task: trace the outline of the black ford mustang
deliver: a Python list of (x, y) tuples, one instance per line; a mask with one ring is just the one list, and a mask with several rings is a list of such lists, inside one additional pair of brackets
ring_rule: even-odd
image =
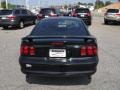
[(26, 74), (27, 78), (28, 77), (31, 75), (47, 76), (52, 77), (73, 76), (79, 76), (80, 74), (84, 74), (88, 76), (89, 79), (91, 79), (91, 75), (95, 73), (98, 62), (97, 45), (96, 38), (90, 35), (90, 34), (86, 26), (82, 20), (74, 17), (54, 17), (52, 18), (47, 18), (40, 21), (35, 27), (30, 34), (22, 39), (21, 48), (21, 54), (19, 60), (20, 65), (21, 67), (21, 71)]

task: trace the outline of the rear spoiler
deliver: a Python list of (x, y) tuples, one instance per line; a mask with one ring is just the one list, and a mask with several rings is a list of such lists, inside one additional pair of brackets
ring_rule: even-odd
[(95, 37), (93, 36), (28, 36), (21, 39), (45, 39), (52, 38), (50, 39), (55, 38), (67, 38), (70, 39), (68, 38), (81, 39), (85, 38), (88, 39), (86, 38), (91, 39), (95, 39)]
[(67, 41), (72, 41), (70, 40), (77, 42), (77, 41), (80, 42), (78, 41), (82, 42), (86, 42), (90, 43), (93, 42), (93, 43), (97, 42), (95, 37), (93, 36), (29, 36), (22, 38), (22, 41), (25, 42), (30, 42), (43, 41), (53, 41), (57, 40), (58, 41), (62, 41), (66, 40)]

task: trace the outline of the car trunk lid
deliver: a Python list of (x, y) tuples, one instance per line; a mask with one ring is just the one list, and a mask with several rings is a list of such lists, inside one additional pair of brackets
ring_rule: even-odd
[[(67, 58), (82, 57), (86, 56), (88, 55), (84, 55), (88, 53), (87, 51), (89, 49), (87, 48), (92, 49), (95, 47), (97, 48), (96, 39), (94, 37), (90, 36), (74, 37), (68, 37), (64, 36), (58, 37), (37, 37), (29, 36), (22, 39), (22, 41), (21, 47), (22, 47), (21, 51), (21, 55), (23, 56), (38, 57), (56, 58)], [(26, 54), (28, 55), (23, 54), (24, 50), (22, 49), (26, 49), (23, 47), (29, 48), (29, 50), (26, 50), (25, 54), (26, 53), (32, 52), (30, 53), (32, 54)], [(96, 55), (94, 54), (92, 55), (90, 56), (92, 56)], [(91, 54), (93, 52), (92, 50)]]

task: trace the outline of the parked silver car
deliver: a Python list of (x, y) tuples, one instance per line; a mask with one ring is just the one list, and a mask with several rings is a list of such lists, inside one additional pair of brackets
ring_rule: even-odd
[(108, 9), (105, 14), (104, 19), (104, 23), (106, 24), (113, 23), (120, 22), (120, 9)]
[(10, 27), (15, 27), (24, 28), (25, 25), (30, 24), (36, 24), (37, 16), (35, 15), (30, 11), (26, 9), (3, 9), (5, 10), (0, 10), (0, 26), (4, 28), (5, 29), (9, 28)]

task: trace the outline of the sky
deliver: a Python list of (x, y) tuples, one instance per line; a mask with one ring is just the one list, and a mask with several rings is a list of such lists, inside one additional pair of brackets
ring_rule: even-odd
[[(45, 7), (49, 6), (54, 5), (69, 4), (73, 4), (78, 2), (87, 3), (91, 2), (90, 3), (92, 2), (93, 3), (97, 0), (28, 0), (30, 1), (26, 3), (29, 3), (30, 6), (40, 6), (42, 7), (47, 6)], [(8, 0), (8, 2), (9, 2), (20, 5), (25, 5), (26, 0)], [(115, 2), (118, 0), (101, 0), (104, 1), (110, 1)]]

